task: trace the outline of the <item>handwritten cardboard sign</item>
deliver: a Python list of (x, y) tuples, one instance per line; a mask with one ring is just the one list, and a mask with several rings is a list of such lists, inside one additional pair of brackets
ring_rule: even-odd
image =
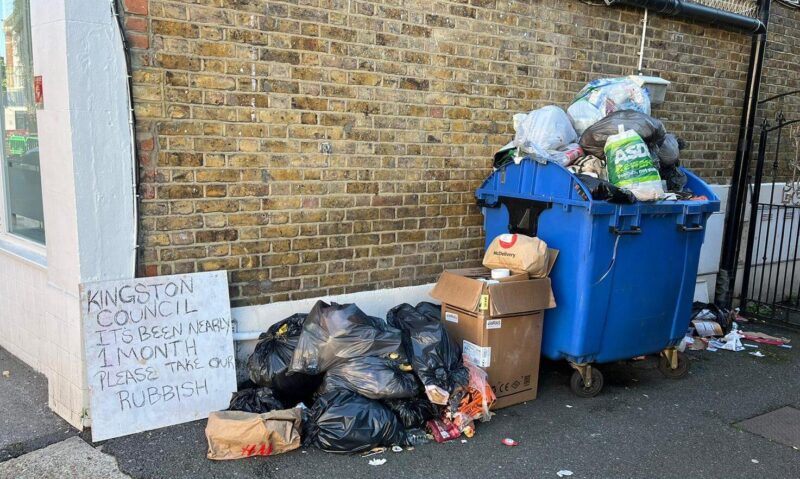
[(86, 366), (90, 393), (93, 442), (190, 421), (207, 417), (210, 412), (227, 408), (231, 395), (236, 389), (235, 364), (227, 280), (226, 272), (201, 273), (81, 284), (81, 302)]

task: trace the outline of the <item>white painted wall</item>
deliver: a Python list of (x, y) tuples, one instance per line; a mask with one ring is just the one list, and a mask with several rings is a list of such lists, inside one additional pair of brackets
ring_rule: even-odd
[(698, 278), (694, 296), (696, 301), (710, 302), (714, 301), (717, 273), (718, 275), (724, 225), (724, 221), (727, 204), (729, 185), (709, 185), (720, 200), (720, 211), (713, 213), (707, 221), (704, 241), (701, 251), (698, 269)]
[(45, 222), (47, 241), (45, 258), (33, 256), (0, 240), (0, 345), (46, 375), (49, 381), (49, 407), (77, 427), (82, 427), (82, 418), (88, 399), (84, 370), (78, 289), (80, 282), (133, 277), (135, 252), (132, 143), (128, 119), (127, 90), (123, 52), (107, 0), (31, 0), (34, 73), (43, 77), (44, 108), (37, 112)]

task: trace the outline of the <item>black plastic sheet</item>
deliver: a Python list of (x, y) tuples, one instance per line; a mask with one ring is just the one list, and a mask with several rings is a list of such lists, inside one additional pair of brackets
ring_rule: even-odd
[(307, 375), (302, 373), (288, 374), (290, 364), (306, 318), (307, 314), (295, 314), (275, 324), (259, 337), (259, 342), (248, 360), (247, 366), (250, 379), (257, 385), (272, 388), (277, 396), (288, 405), (293, 406), (300, 402), (311, 404), (310, 398), (319, 386), (322, 380), (322, 376)]
[(466, 387), (469, 381), (469, 373), (463, 364), (461, 350), (459, 346), (449, 338), (441, 321), (440, 307), (429, 302), (421, 302), (415, 307), (406, 303), (396, 306), (387, 313), (387, 323), (403, 332), (403, 347), (411, 361), (414, 371), (425, 386), (435, 386), (443, 389), (452, 394), (456, 389)]
[(416, 395), (419, 391), (419, 387), (416, 377), (411, 372), (411, 366), (405, 362), (405, 356), (394, 353), (387, 356), (366, 356), (352, 359), (334, 366), (327, 371), (319, 392), (321, 394), (338, 389), (344, 389), (352, 391), (371, 399), (387, 399), (410, 398)]
[(593, 155), (605, 159), (605, 154), (604, 150), (607, 138), (619, 132), (618, 125), (622, 124), (625, 131), (633, 129), (649, 145), (661, 145), (665, 138), (666, 132), (662, 122), (648, 115), (632, 110), (621, 110), (610, 114), (586, 129), (581, 136), (579, 143), (586, 155)]
[(441, 417), (441, 408), (430, 402), (424, 394), (408, 399), (396, 399), (383, 401), (386, 406), (392, 410), (406, 429), (423, 428), (428, 420)]
[[(612, 203), (631, 204), (636, 202), (636, 198), (633, 193), (626, 189), (620, 188), (607, 181), (596, 178), (592, 176), (582, 174), (578, 174), (577, 177), (589, 190), (594, 200), (607, 201)], [(576, 184), (576, 189), (580, 195), (585, 195)]]
[(237, 392), (233, 393), (229, 406), (229, 410), (257, 413), (264, 413), (272, 411), (285, 409), (284, 404), (274, 396), (274, 392), (269, 388), (265, 387), (255, 388), (243, 389)]
[(290, 367), (291, 373), (302, 373), (314, 375), (325, 372), (332, 367), (347, 360), (364, 356), (377, 356), (397, 352), (402, 341), (400, 331), (388, 326), (381, 319), (366, 315), (354, 304), (339, 305), (335, 303), (329, 304), (319, 300), (314, 306), (305, 321)]
[(407, 439), (403, 426), (393, 412), (379, 401), (369, 399), (350, 391), (336, 390), (319, 396), (317, 400), (305, 415), (303, 423), (303, 445), (317, 447), (327, 452), (340, 453), (358, 453), (380, 446), (404, 445)]

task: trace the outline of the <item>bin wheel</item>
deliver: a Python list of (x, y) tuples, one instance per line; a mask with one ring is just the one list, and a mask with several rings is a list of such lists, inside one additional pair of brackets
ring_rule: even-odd
[(680, 379), (685, 377), (688, 375), (690, 364), (685, 354), (677, 351), (678, 363), (676, 368), (672, 370), (669, 359), (665, 355), (661, 355), (659, 359), (658, 369), (666, 378), (673, 379)]
[(576, 395), (582, 398), (592, 398), (599, 394), (603, 387), (604, 383), (603, 375), (597, 367), (592, 367), (591, 369), (592, 383), (590, 387), (586, 387), (582, 376), (577, 370), (573, 372), (570, 382), (570, 390)]

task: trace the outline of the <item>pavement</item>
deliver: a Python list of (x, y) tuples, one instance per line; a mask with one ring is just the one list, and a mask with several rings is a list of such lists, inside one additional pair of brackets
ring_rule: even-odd
[(78, 434), (78, 432), (48, 408), (48, 395), (46, 378), (0, 347), (0, 386), (0, 461), (4, 461), (61, 441)]
[(51, 479), (70, 478), (93, 479), (126, 479), (130, 477), (120, 472), (114, 458), (93, 447), (80, 438), (76, 436), (0, 464), (0, 477), (4, 478), (27, 479)]
[[(559, 471), (572, 471), (572, 478), (731, 478), (800, 478), (800, 451), (737, 428), (740, 421), (786, 406), (800, 407), (800, 334), (764, 327), (745, 328), (791, 337), (796, 348), (786, 349), (763, 345), (758, 350), (767, 356), (760, 358), (749, 355), (750, 349), (737, 353), (726, 351), (690, 353), (691, 371), (686, 379), (668, 380), (657, 371), (655, 361), (649, 360), (605, 366), (606, 388), (594, 399), (578, 399), (567, 388), (571, 370), (562, 363), (543, 363), (538, 400), (500, 410), (491, 422), (479, 424), (474, 439), (419, 446), (414, 450), (380, 455), (388, 461), (382, 466), (370, 466), (366, 457), (328, 454), (312, 448), (276, 456), (217, 462), (206, 460), (205, 420), (114, 439), (95, 445), (117, 460), (116, 467), (132, 478), (213, 478), (258, 477), (287, 479), (345, 477), (349, 479), (382, 477), (493, 478), (506, 477), (555, 478)], [(520, 445), (511, 448), (500, 443), (504, 437), (514, 438)], [(80, 434), (87, 441), (88, 431)]]

